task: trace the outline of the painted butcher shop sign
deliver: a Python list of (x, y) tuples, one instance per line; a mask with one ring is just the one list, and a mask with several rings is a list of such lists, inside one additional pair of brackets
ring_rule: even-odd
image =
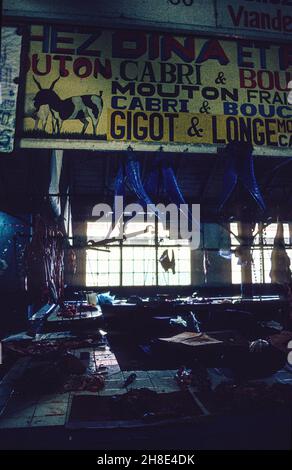
[(252, 141), (254, 145), (288, 149), (292, 147), (292, 108), (288, 101), (289, 83), (292, 79), (292, 46), (288, 44), (274, 44), (251, 40), (226, 40), (188, 35), (178, 36), (167, 33), (136, 31), (75, 29), (63, 27), (43, 26), (33, 26), (31, 30), (29, 55), (26, 68), (26, 90), (24, 116), (23, 137), (36, 140), (49, 139), (57, 148), (70, 139), (82, 142), (90, 140), (97, 141), (106, 149), (109, 142), (192, 144), (224, 144), (241, 139)]

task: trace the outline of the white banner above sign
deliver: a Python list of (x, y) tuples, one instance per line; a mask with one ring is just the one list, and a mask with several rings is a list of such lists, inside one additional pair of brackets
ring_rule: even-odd
[(15, 129), (16, 109), (18, 86), (15, 82), (15, 79), (19, 77), (19, 73), (21, 46), (21, 36), (17, 35), (16, 28), (2, 28), (1, 33), (1, 46), (0, 69), (0, 152), (12, 152), (13, 150)]
[(183, 28), (185, 24), (190, 27), (204, 25), (210, 26), (215, 28), (215, 16), (214, 4), (213, 0), (173, 0), (84, 0), (81, 2), (72, 2), (72, 0), (49, 0), (39, 0), (31, 7), (31, 0), (3, 0), (3, 7), (4, 15), (11, 16), (17, 16), (50, 20), (60, 20), (76, 24), (103, 25), (107, 22), (110, 26), (143, 25), (149, 27), (149, 25), (164, 24), (166, 29), (171, 24), (176, 25), (180, 24)]
[(217, 24), (218, 28), (229, 28), (248, 31), (255, 30), (265, 33), (275, 33), (281, 35), (292, 34), (292, 0), (218, 0), (218, 15)]

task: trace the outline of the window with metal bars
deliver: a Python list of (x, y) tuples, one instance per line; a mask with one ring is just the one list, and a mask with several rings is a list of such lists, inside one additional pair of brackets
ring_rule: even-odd
[[(143, 222), (130, 221), (125, 224), (123, 232), (125, 239), (108, 244), (101, 245), (96, 249), (88, 249), (86, 255), (86, 286), (110, 287), (118, 286), (191, 285), (191, 252), (188, 240), (176, 240), (170, 239), (168, 230), (164, 228), (162, 223), (155, 220), (150, 226)], [(110, 238), (117, 237), (119, 230), (118, 225), (112, 232), (110, 222), (103, 221), (87, 222), (87, 240), (101, 241)], [(166, 249), (172, 259), (172, 251), (175, 259), (175, 273), (171, 270), (165, 271), (159, 260)]]
[[(271, 283), (270, 270), (271, 272), (271, 258), (274, 241), (277, 231), (277, 223), (272, 223), (266, 227), (261, 231), (258, 224), (256, 224), (253, 232), (255, 235), (251, 249), (252, 259), (251, 271), (252, 277), (252, 283)], [(232, 272), (232, 284), (240, 284), (242, 281), (242, 267), (239, 258), (234, 255), (234, 250), (238, 247), (240, 243), (236, 236), (238, 236), (238, 223), (233, 223), (229, 225), (232, 232), (231, 237), (231, 251), (233, 252), (231, 260)], [(291, 236), (289, 230), (289, 223), (283, 223), (284, 233), (284, 240), (287, 254), (291, 261), (292, 257), (292, 253)]]

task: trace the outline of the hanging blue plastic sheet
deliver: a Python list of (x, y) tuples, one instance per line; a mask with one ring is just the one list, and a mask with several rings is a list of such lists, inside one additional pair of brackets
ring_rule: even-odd
[(150, 197), (156, 200), (158, 197), (160, 190), (162, 187), (161, 162), (158, 156), (152, 160), (152, 164), (150, 170), (147, 175), (146, 178), (145, 184), (145, 188)]
[(192, 228), (192, 225), (194, 225), (198, 231), (200, 227), (199, 221), (194, 218), (192, 213), (189, 208), (185, 211), (181, 206), (187, 204), (182, 193), (180, 189), (173, 169), (169, 160), (163, 159), (162, 171), (163, 179), (163, 184), (165, 193), (167, 194), (171, 202), (175, 204), (179, 209), (184, 216), (188, 219), (189, 228)]
[[(114, 197), (123, 197), (125, 193), (125, 174), (123, 162), (120, 162), (118, 172), (115, 179), (114, 186)], [(112, 222), (113, 220), (112, 226), (112, 230), (113, 230), (120, 220), (121, 216), (121, 214), (117, 214), (115, 211), (115, 204), (113, 204), (113, 209)]]
[(140, 168), (140, 164), (137, 158), (132, 150), (128, 150), (127, 155), (126, 169), (127, 181), (130, 187), (138, 199), (141, 204), (146, 206), (149, 205), (153, 205), (152, 201), (148, 195), (145, 190), (142, 182)]
[[(137, 197), (138, 203), (152, 212), (157, 216), (160, 217), (159, 212), (155, 210), (154, 204), (152, 200), (149, 196), (144, 187), (142, 182), (141, 173), (140, 163), (137, 157), (131, 148), (129, 148), (127, 154), (127, 159), (125, 163), (121, 162), (115, 181), (114, 188), (114, 196), (124, 196), (126, 191), (126, 187)], [(113, 218), (115, 221), (115, 212)]]
[(231, 195), (239, 179), (245, 188), (246, 188), (262, 211), (264, 211), (266, 207), (258, 184), (254, 172), (254, 164), (252, 152), (253, 148), (250, 143), (242, 142), (234, 142), (228, 144), (223, 154), (224, 162), (225, 166), (223, 182), (223, 191), (220, 199), (219, 208), (220, 212)]
[[(144, 187), (141, 176), (141, 170), (140, 163), (132, 149), (129, 149), (127, 153), (127, 160), (124, 168), (121, 163), (115, 182), (115, 195), (123, 195), (125, 190), (126, 185), (136, 196), (140, 204), (144, 207), (148, 206), (148, 209), (154, 206), (153, 198), (157, 199), (160, 190), (163, 190), (170, 202), (176, 205), (187, 220), (189, 227), (195, 226), (199, 230), (199, 221), (195, 219), (189, 209), (180, 207), (183, 205), (187, 205), (183, 195), (179, 187), (169, 156), (165, 155), (160, 151), (153, 162)], [(153, 208), (153, 211), (158, 218), (161, 218), (161, 214)]]
[(114, 187), (114, 195), (117, 196), (124, 196), (125, 190), (125, 179), (123, 163), (120, 163), (118, 172), (115, 180)]

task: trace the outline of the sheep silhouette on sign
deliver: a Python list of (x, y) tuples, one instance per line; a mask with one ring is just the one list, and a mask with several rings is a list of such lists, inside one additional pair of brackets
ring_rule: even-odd
[(65, 99), (61, 99), (58, 94), (54, 91), (54, 87), (60, 78), (60, 76), (52, 82), (51, 86), (47, 89), (42, 88), (40, 84), (33, 75), (33, 79), (39, 90), (36, 94), (34, 100), (34, 105), (37, 112), (44, 105), (48, 105), (52, 114), (53, 120), (53, 133), (60, 133), (63, 121), (76, 119), (80, 121), (83, 125), (81, 133), (84, 134), (91, 120), (93, 129), (93, 134), (97, 135), (97, 128), (101, 113), (103, 108), (102, 91), (99, 92), (99, 95), (87, 95), (75, 96)]

